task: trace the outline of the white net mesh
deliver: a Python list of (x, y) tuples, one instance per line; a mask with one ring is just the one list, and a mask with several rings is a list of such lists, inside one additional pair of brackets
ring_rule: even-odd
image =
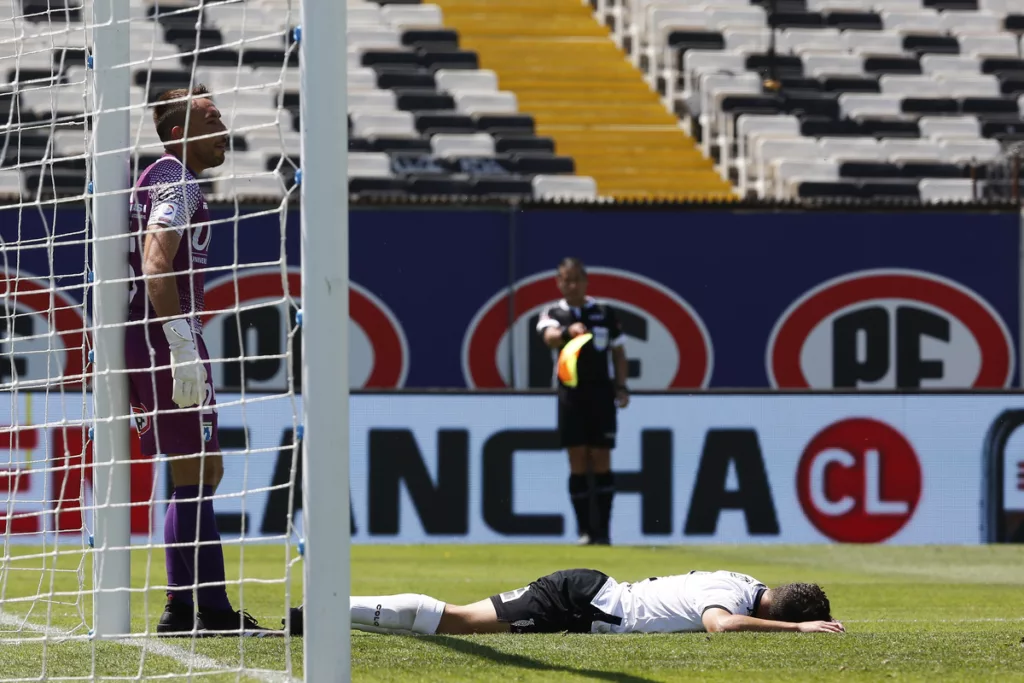
[[(96, 513), (92, 488), (93, 399), (90, 387), (96, 329), (91, 302), (93, 284), (95, 116), (106, 108), (97, 96), (96, 78), (106, 65), (94, 64), (93, 3), (124, 3), (128, 0), (0, 0), (0, 210), (3, 310), (0, 327), (0, 523), (4, 550), (0, 562), (0, 680), (121, 680), (178, 679), (239, 673), (241, 680), (284, 680), (301, 658), (301, 646), (289, 639), (157, 638), (155, 631), (166, 601), (164, 522), (173, 490), (169, 456), (144, 457), (139, 432), (158, 427), (151, 410), (125, 407), (120, 418), (131, 423), (131, 498), (111, 508), (131, 520), (131, 634), (114, 642), (92, 638), (94, 600), (103, 610), (104, 596), (95, 591), (93, 571), (105, 551), (92, 547)], [(300, 602), (299, 525), (300, 358), (297, 170), (299, 149), (298, 0), (225, 0), (220, 2), (129, 0), (131, 182), (164, 153), (148, 104), (167, 89), (207, 85), (231, 135), (225, 163), (199, 174), (208, 221), (191, 225), (191, 247), (209, 251), (189, 266), (205, 277), (205, 312), (194, 310), (210, 359), (225, 474), (213, 498), (225, 559), (227, 593), (234, 610), (245, 610), (266, 627), (279, 629), (288, 606)], [(202, 569), (185, 588), (196, 598), (205, 588)], [(147, 290), (147, 277), (135, 272), (136, 281), (123, 288)], [(118, 192), (126, 213), (137, 196)]]

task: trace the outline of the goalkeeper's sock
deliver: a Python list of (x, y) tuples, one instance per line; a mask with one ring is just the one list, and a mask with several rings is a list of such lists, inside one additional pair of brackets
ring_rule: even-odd
[(446, 604), (431, 597), (419, 594), (400, 594), (387, 596), (351, 596), (350, 601), (350, 615), (352, 627), (358, 630), (366, 630), (375, 632), (412, 633), (424, 635), (432, 635), (436, 633)]
[(569, 478), (569, 488), (570, 496), (576, 517), (578, 529), (578, 534), (581, 536), (592, 533), (590, 519), (587, 475), (573, 474)]
[(187, 545), (180, 547), (179, 551), (186, 565), (191, 569), (198, 585), (197, 594), (200, 610), (232, 610), (226, 591), (224, 557), (212, 502), (213, 489), (209, 486), (202, 487), (202, 501), (184, 500), (198, 498), (199, 486), (179, 486), (175, 490), (177, 521), (177, 543), (182, 544), (195, 544), (198, 523), (198, 539), (201, 543), (196, 562), (196, 549)]
[(165, 546), (165, 562), (168, 586), (167, 597), (177, 605), (194, 608), (191, 586), (194, 582), (188, 566), (182, 557), (180, 548), (171, 547), (177, 540), (177, 507), (173, 495), (165, 516), (164, 538)]

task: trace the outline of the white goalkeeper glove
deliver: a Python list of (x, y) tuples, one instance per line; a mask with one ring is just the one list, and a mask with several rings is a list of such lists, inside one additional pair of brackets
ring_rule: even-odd
[(171, 369), (173, 380), (172, 400), (181, 408), (204, 404), (206, 399), (206, 386), (207, 374), (203, 363), (199, 356), (190, 325), (186, 319), (176, 319), (163, 324), (163, 330), (170, 346)]

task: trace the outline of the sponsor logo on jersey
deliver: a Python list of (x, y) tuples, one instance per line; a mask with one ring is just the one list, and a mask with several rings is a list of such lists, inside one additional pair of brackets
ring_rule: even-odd
[[(694, 388), (707, 386), (713, 370), (713, 349), (710, 337), (702, 320), (688, 303), (663, 285), (635, 273), (611, 268), (588, 267), (588, 294), (615, 310), (626, 340), (626, 352), (639, 375), (630, 377), (630, 386), (639, 389)], [(512, 302), (505, 290), (496, 294), (479, 309), (468, 327), (462, 345), (462, 364), (465, 380), (469, 388), (550, 387), (553, 379), (551, 352), (540, 340), (535, 328), (537, 320), (543, 311), (561, 298), (554, 275), (549, 272), (528, 277), (515, 283)], [(510, 304), (513, 323), (509, 332)]]
[(830, 280), (805, 293), (785, 311), (775, 324), (766, 351), (767, 376), (774, 388), (960, 388), (1009, 386), (1013, 379), (1015, 362), (1014, 340), (1000, 316), (979, 294), (954, 281), (919, 270), (862, 270)]
[(203, 438), (204, 442), (209, 443), (213, 438), (213, 427), (212, 422), (208, 422), (204, 421), (202, 425)]
[(164, 202), (154, 208), (151, 222), (157, 222), (165, 224), (173, 224), (178, 213), (179, 209), (178, 205), (173, 202)]
[(131, 410), (133, 415), (136, 428), (137, 431), (140, 436), (148, 432), (151, 427), (151, 420), (145, 405), (131, 406)]
[[(216, 363), (213, 367), (215, 387), (239, 386), (242, 381), (251, 389), (284, 390), (288, 385), (288, 369), (283, 357), (290, 345), (301, 344), (301, 327), (295, 322), (301, 296), (301, 275), (298, 268), (290, 268), (287, 274), (287, 290), (280, 269), (272, 268), (240, 272), (236, 277), (221, 278), (207, 287), (204, 296), (203, 337), (212, 356), (222, 358), (250, 357), (242, 364)], [(409, 357), (408, 344), (400, 323), (383, 301), (356, 283), (349, 283), (349, 377), (351, 386), (361, 388), (398, 388), (403, 386), (408, 372)], [(301, 381), (301, 371), (296, 362), (292, 374)], [(297, 361), (301, 356), (296, 345), (291, 356)]]
[(881, 421), (865, 418), (850, 418), (832, 424), (813, 437), (802, 454), (797, 470), (797, 486), (799, 501), (809, 521), (823, 534), (834, 541), (852, 543), (876, 543), (890, 538), (906, 525), (913, 515), (922, 494), (922, 470), (917, 454), (907, 439), (896, 429)]
[[(21, 277), (14, 272), (0, 270), (0, 296), (3, 300), (4, 314), (0, 319), (0, 352), (5, 360), (0, 365), (0, 384), (13, 381), (26, 382), (37, 380), (49, 382), (62, 378), (65, 383), (76, 384), (81, 381), (85, 367), (87, 335), (82, 303), (69, 297), (64, 292), (74, 288), (75, 282), (67, 282), (73, 278), (60, 278), (56, 286), (51, 288), (45, 280)], [(79, 277), (77, 284), (84, 286), (84, 282)]]

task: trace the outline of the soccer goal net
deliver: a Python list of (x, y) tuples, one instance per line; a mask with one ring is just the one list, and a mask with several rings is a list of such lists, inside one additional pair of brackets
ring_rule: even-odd
[[(311, 3), (304, 9), (298, 0), (7, 0), (0, 4), (0, 244), (3, 314), (0, 318), (0, 527), (0, 680), (179, 680), (235, 673), (243, 680), (279, 680), (315, 676), (316, 666), (347, 673), (347, 416), (347, 245), (343, 60), (344, 3)], [(207, 355), (205, 400), (189, 408), (170, 402), (172, 369), (161, 320), (150, 300), (160, 279), (173, 280), (195, 353)], [(173, 89), (182, 105), (184, 145), (170, 145), (154, 123), (154, 103)], [(307, 613), (306, 638), (289, 635), (289, 612), (332, 576), (331, 588)], [(158, 630), (169, 601), (189, 610), (190, 632), (169, 639)], [(156, 226), (181, 237), (164, 264), (146, 249)], [(228, 133), (221, 133), (203, 100), (212, 100)], [(179, 171), (176, 179), (151, 171), (170, 164)], [(140, 357), (145, 365), (149, 392), (139, 382)], [(145, 177), (149, 191), (132, 190)]]

